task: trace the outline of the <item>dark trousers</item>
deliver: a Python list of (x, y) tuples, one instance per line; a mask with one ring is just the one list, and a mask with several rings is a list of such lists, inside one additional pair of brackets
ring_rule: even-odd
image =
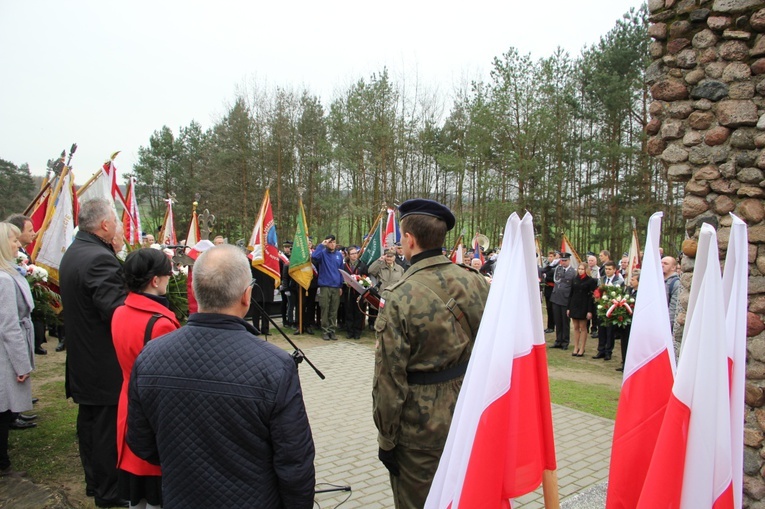
[(0, 413), (0, 469), (7, 469), (11, 464), (8, 453), (9, 426), (15, 418), (16, 414), (9, 410), (4, 412)]
[(596, 313), (593, 313), (593, 318), (589, 321), (590, 327), (589, 331), (592, 333), (596, 333), (598, 330), (599, 322), (600, 322), (599, 318)]
[(543, 291), (545, 299), (546, 304), (547, 316), (547, 325), (546, 329), (555, 329), (555, 323), (553, 313), (553, 305), (550, 299), (552, 294), (553, 288), (552, 286), (545, 286)]
[(615, 326), (608, 326), (600, 325), (598, 332), (598, 354), (603, 354), (610, 357), (613, 351), (615, 340)]
[(363, 329), (364, 321), (364, 312), (361, 310), (366, 310), (366, 302), (356, 303), (359, 296), (359, 294), (354, 290), (347, 288), (343, 295), (345, 311), (346, 311), (345, 322), (345, 326), (348, 336), (360, 338)]
[(86, 490), (92, 490), (96, 499), (109, 500), (118, 498), (117, 481), (117, 456), (116, 439), (117, 417), (117, 405), (111, 405), (101, 406), (80, 404), (77, 417), (77, 432), (80, 456), (85, 474)]
[(631, 326), (629, 325), (625, 327), (620, 331), (621, 354), (622, 356), (622, 364), (624, 365), (626, 358), (627, 348), (628, 350), (629, 337), (631, 330)]
[(316, 318), (317, 314), (316, 307), (316, 300), (317, 288), (309, 288), (303, 298), (303, 327), (315, 327), (318, 322)]
[(553, 312), (556, 338), (555, 345), (564, 347), (568, 347), (570, 340), (570, 320), (566, 313), (568, 308), (565, 305), (553, 304)]
[(46, 322), (41, 319), (37, 320), (33, 320), (34, 342), (35, 349), (39, 349), (42, 348), (42, 344), (47, 342), (46, 335)]

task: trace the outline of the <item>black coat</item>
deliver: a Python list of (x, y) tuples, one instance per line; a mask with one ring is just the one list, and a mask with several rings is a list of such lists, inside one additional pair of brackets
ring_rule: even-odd
[(192, 314), (186, 326), (149, 342), (136, 360), (130, 379), (127, 442), (135, 454), (162, 467), (162, 488), (164, 509), (229, 508), (313, 508), (315, 477), (313, 440), (304, 405), (296, 364), (286, 351), (253, 336), (253, 329), (239, 317), (210, 313)]
[(64, 319), (66, 326), (66, 395), (73, 398), (75, 403), (90, 405), (117, 405), (122, 383), (122, 375), (112, 340), (111, 321), (114, 310), (124, 303), (127, 294), (121, 268), (112, 248), (95, 235), (79, 230), (74, 241), (65, 252), (60, 265), (60, 287)]
[(570, 318), (580, 320), (585, 319), (588, 312), (595, 315), (595, 306), (593, 296), (593, 291), (598, 287), (598, 280), (588, 276), (582, 279), (577, 275), (573, 280), (571, 286), (571, 294), (569, 298), (568, 308)]

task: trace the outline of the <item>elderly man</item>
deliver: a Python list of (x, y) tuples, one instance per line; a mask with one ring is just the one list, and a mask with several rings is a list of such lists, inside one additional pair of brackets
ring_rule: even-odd
[(190, 316), (187, 325), (148, 343), (137, 359), (130, 379), (127, 442), (139, 457), (161, 465), (163, 477), (162, 487), (164, 509), (230, 507), (310, 509), (313, 505), (315, 480), (313, 440), (304, 405), (296, 364), (290, 355), (278, 347), (254, 337), (256, 330), (243, 320), (249, 308), (252, 291), (249, 261), (236, 246), (223, 245), (208, 249), (195, 262), (193, 286), (200, 312)]
[(414, 199), (400, 204), (402, 241), (406, 258), (412, 263), (401, 280), (383, 291), (380, 313), (375, 324), (377, 340), (373, 389), (373, 418), (378, 431), (379, 458), (389, 471), (395, 507), (399, 509), (423, 507), (445, 444), (457, 399), (483, 313), (489, 287), (483, 276), (475, 270), (455, 265), (441, 254), (446, 232), (454, 227), (455, 219), (449, 208), (432, 200)]
[(125, 301), (126, 293), (120, 265), (111, 244), (119, 227), (113, 205), (104, 199), (95, 199), (82, 203), (78, 217), (79, 231), (62, 259), (60, 267), (60, 286), (64, 317), (67, 329), (66, 394), (78, 404), (77, 429), (80, 455), (85, 474), (87, 494), (94, 497), (97, 507), (127, 507), (127, 502), (117, 498), (117, 469), (116, 430), (117, 408), (122, 382), (121, 372), (112, 341), (111, 322), (113, 311)]

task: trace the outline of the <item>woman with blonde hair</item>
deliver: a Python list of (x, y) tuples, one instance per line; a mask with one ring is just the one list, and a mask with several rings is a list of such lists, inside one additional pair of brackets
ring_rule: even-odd
[(28, 281), (17, 270), (15, 261), (21, 244), (18, 239), (20, 232), (18, 228), (9, 223), (0, 223), (0, 340), (3, 346), (0, 351), (0, 477), (15, 476), (24, 476), (25, 472), (12, 470), (8, 450), (9, 427), (16, 414), (32, 409), (31, 382), (29, 378), (34, 365), (34, 335), (31, 314), (34, 304)]

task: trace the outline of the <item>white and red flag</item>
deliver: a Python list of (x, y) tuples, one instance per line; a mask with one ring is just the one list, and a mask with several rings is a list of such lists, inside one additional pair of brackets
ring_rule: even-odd
[(142, 229), (141, 230), (140, 216), (137, 201), (135, 186), (136, 179), (131, 176), (125, 200), (127, 208), (124, 209), (122, 218), (124, 235), (128, 245), (135, 246), (140, 245)]
[(705, 223), (701, 229), (682, 347), (675, 381), (642, 491), (637, 505), (638, 509), (669, 507), (684, 509), (710, 508), (715, 509), (733, 509), (733, 502), (729, 382), (725, 322), (725, 309), (716, 235), (712, 227)]
[(393, 247), (395, 243), (400, 242), (400, 231), (398, 221), (397, 221), (394, 209), (388, 208), (387, 211), (387, 217), (386, 226), (384, 234), (384, 247), (385, 249)]
[(659, 243), (662, 213), (657, 211), (648, 221), (646, 247), (625, 362), (623, 383), (618, 405), (613, 440), (606, 505), (607, 509), (635, 508), (639, 497), (670, 396), (676, 368), (666, 295), (659, 254)]
[(723, 277), (723, 298), (726, 309), (727, 354), (730, 379), (731, 454), (732, 460), (734, 507), (738, 509), (742, 508), (743, 476), (744, 414), (745, 408), (746, 348), (746, 339), (748, 296), (748, 240), (747, 225), (739, 218), (731, 213), (732, 222)]
[(570, 266), (576, 269), (582, 261), (576, 250), (573, 247), (570, 241), (564, 233), (562, 237), (561, 248), (561, 253), (571, 253)]
[(174, 218), (172, 206), (173, 202), (173, 198), (169, 198), (165, 200), (166, 204), (166, 210), (162, 225), (159, 234), (159, 243), (165, 245), (177, 245), (177, 239), (174, 226)]
[(532, 217), (527, 213), (521, 221), (515, 213), (507, 220), (503, 248), (499, 254), (494, 278), (472, 355), (458, 400), (447, 441), (425, 507), (431, 509), (462, 508), (509, 508), (511, 499), (533, 491), (541, 484), (545, 470), (556, 470), (556, 464), (546, 355), (539, 296)]
[(201, 239), (201, 232), (198, 220), (198, 215), (196, 211), (196, 202), (194, 202), (191, 221), (189, 227), (186, 238), (186, 246), (190, 247), (194, 247)]
[(451, 255), (450, 259), (453, 263), (458, 264), (464, 264), (463, 252), (464, 248), (461, 239), (460, 241)]
[(628, 265), (627, 272), (625, 276), (625, 282), (629, 284), (633, 271), (637, 269), (641, 268), (641, 261), (637, 231), (634, 227), (632, 231), (632, 237), (628, 257)]

